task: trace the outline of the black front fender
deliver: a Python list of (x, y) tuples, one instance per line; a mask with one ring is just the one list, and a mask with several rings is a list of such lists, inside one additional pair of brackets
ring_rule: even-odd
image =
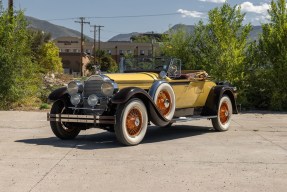
[(111, 99), (111, 101), (114, 104), (123, 104), (130, 100), (132, 98), (136, 98), (141, 99), (144, 103), (146, 107), (148, 112), (149, 120), (153, 123), (158, 126), (166, 126), (170, 121), (163, 116), (160, 112), (157, 107), (154, 103), (153, 100), (149, 94), (144, 90), (137, 87), (130, 87), (122, 89)]
[(50, 94), (48, 97), (48, 101), (50, 102), (54, 102), (61, 99), (66, 98), (68, 95), (67, 91), (67, 87), (63, 87), (59, 88), (55, 90), (51, 93)]
[(232, 103), (233, 113), (234, 114), (238, 114), (237, 106), (236, 101), (235, 92), (235, 88), (228, 85), (219, 85), (215, 86), (211, 89), (206, 102), (203, 110), (201, 115), (206, 116), (210, 116), (217, 115), (217, 113), (219, 102), (221, 98), (223, 95), (227, 95), (230, 99)]

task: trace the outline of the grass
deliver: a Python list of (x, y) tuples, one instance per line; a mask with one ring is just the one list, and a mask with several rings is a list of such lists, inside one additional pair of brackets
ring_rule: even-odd
[(42, 103), (39, 108), (41, 110), (50, 109), (50, 105), (46, 103)]

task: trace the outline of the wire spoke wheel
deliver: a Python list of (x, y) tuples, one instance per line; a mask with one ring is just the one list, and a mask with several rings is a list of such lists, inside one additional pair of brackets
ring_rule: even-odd
[(229, 111), (228, 106), (226, 102), (223, 102), (221, 106), (220, 105), (220, 110), (219, 115), (220, 113), (219, 118), (220, 116), (220, 121), (223, 125), (227, 123), (225, 122), (228, 122), (229, 118)]
[(219, 103), (218, 112), (217, 118), (212, 119), (212, 124), (215, 130), (220, 131), (227, 131), (229, 128), (231, 120), (232, 114), (232, 104), (230, 98), (226, 95), (225, 95), (220, 99)]
[(142, 114), (139, 109), (135, 108), (132, 108), (129, 112), (126, 119), (126, 126), (128, 134), (133, 137), (138, 135), (140, 132), (142, 128), (142, 123), (143, 119)]
[(163, 115), (166, 116), (170, 113), (171, 109), (171, 98), (168, 92), (166, 91), (168, 90), (163, 90), (159, 93), (156, 104)]

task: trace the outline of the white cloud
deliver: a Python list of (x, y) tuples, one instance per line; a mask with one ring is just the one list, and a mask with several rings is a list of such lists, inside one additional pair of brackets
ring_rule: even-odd
[(198, 1), (206, 2), (219, 3), (224, 3), (227, 1), (225, 0), (200, 0)]
[(267, 12), (270, 7), (270, 5), (266, 3), (264, 3), (260, 5), (257, 6), (250, 2), (245, 2), (240, 5), (241, 6), (241, 10), (244, 12), (248, 12), (260, 14), (267, 14)]
[(260, 16), (256, 16), (256, 17), (251, 19), (251, 22), (254, 22), (265, 23), (269, 22), (271, 18), (270, 15), (258, 15)]
[(176, 12), (183, 14), (182, 15), (182, 17), (185, 17), (183, 18), (187, 17), (202, 18), (204, 15), (204, 13), (195, 11), (191, 11), (180, 9)]
[(270, 4), (266, 3), (262, 3), (259, 5), (255, 5), (252, 3), (247, 1), (238, 6), (242, 7), (241, 8), (241, 11), (249, 13), (253, 13), (252, 14), (248, 16), (248, 17), (252, 23), (265, 23), (270, 21), (270, 14), (269, 16), (268, 11), (270, 8)]

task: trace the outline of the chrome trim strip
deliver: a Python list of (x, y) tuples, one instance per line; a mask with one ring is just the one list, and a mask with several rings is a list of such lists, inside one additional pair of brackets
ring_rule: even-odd
[(50, 121), (66, 122), (83, 123), (103, 124), (115, 124), (115, 116), (106, 116), (88, 115), (81, 115), (63, 114), (53, 114), (47, 113), (47, 120)]
[(68, 107), (68, 108), (76, 110), (85, 110), (98, 111), (104, 111), (104, 109), (98, 109), (88, 108), (84, 108), (72, 107)]

